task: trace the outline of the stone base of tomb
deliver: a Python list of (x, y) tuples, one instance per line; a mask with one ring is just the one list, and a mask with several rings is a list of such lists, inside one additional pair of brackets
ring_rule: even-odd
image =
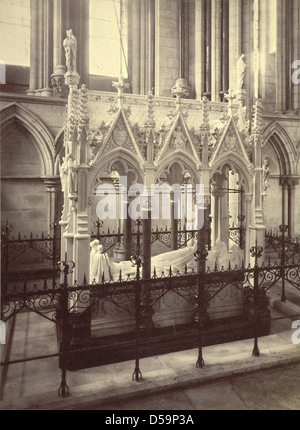
[[(135, 359), (136, 344), (135, 343), (135, 331), (121, 335), (106, 336), (94, 338), (90, 338), (88, 342), (83, 342), (71, 345), (70, 348), (67, 366), (68, 370), (76, 370), (91, 367), (131, 360)], [(196, 348), (198, 347), (198, 327), (196, 323), (190, 324), (155, 328), (151, 336), (146, 336), (141, 333), (141, 340), (139, 348), (140, 354), (140, 358)], [(255, 334), (254, 322), (245, 316), (240, 316), (231, 318), (219, 319), (204, 322), (203, 335), (203, 346), (225, 343), (244, 339), (253, 338)], [(270, 321), (268, 319), (260, 321), (257, 332), (258, 336), (263, 336), (269, 334), (270, 328)], [(197, 354), (195, 350), (195, 363), (197, 358)], [(80, 349), (86, 349), (84, 352)]]
[[(133, 317), (128, 315), (125, 319), (123, 314), (123, 325), (121, 329), (120, 319), (108, 317), (90, 321), (91, 331), (85, 330), (84, 325), (88, 326), (88, 318), (76, 323), (74, 327), (75, 332), (68, 356), (68, 369), (73, 370), (135, 359), (136, 346), (135, 341), (135, 323)], [(203, 346), (223, 343), (252, 338), (256, 335), (261, 336), (269, 335), (270, 329), (270, 313), (267, 300), (262, 297), (258, 307), (259, 324), (256, 326), (253, 319), (254, 311), (253, 299), (246, 300), (244, 304), (238, 303), (228, 306), (220, 304), (208, 307), (202, 320), (203, 328)], [(150, 333), (141, 331), (140, 349), (140, 358), (194, 348), (198, 348), (198, 324), (195, 320), (195, 309), (178, 310), (176, 313), (160, 309), (153, 316), (154, 327)]]

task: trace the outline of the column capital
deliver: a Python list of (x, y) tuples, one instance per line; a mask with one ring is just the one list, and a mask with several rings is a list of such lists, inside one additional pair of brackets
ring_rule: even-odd
[(44, 183), (49, 189), (48, 191), (50, 191), (51, 188), (56, 188), (60, 183), (60, 176), (45, 176), (47, 175), (41, 177)]

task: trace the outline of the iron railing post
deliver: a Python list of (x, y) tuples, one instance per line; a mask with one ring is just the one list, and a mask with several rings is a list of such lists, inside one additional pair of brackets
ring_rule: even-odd
[(67, 261), (67, 254), (65, 254), (65, 261), (59, 261), (58, 264), (59, 268), (63, 267), (62, 273), (64, 274), (62, 287), (61, 292), (61, 323), (62, 335), (60, 346), (61, 379), (61, 383), (58, 391), (58, 395), (64, 397), (69, 397), (69, 388), (66, 381), (67, 367), (67, 358), (68, 348), (70, 341), (70, 319), (68, 303), (68, 274), (71, 273), (76, 264), (72, 261)]
[(203, 357), (203, 323), (205, 302), (205, 263), (208, 253), (206, 249), (205, 245), (202, 244), (201, 248), (196, 251), (194, 255), (196, 257), (197, 265), (197, 303), (196, 307), (197, 311), (196, 313), (195, 320), (198, 324), (198, 358), (196, 363), (196, 367), (203, 368), (205, 364)]
[(1, 275), (2, 283), (2, 289), (1, 289), (4, 295), (7, 293), (8, 276), (9, 256), (9, 237), (13, 227), (7, 221), (5, 225), (2, 226), (1, 231), (1, 259), (2, 277)]
[(285, 263), (285, 233), (288, 229), (288, 225), (283, 225), (283, 224), (279, 226), (279, 229), (282, 235), (281, 238), (281, 275), (282, 287), (281, 298), (281, 302), (285, 302), (286, 301), (285, 290), (285, 276), (284, 278), (285, 271), (285, 267), (284, 269)]
[(254, 345), (252, 355), (258, 357), (260, 353), (258, 346), (259, 319), (259, 315), (258, 311), (259, 305), (259, 275), (260, 269), (258, 265), (258, 258), (262, 256), (263, 248), (264, 247), (258, 246), (256, 241), (256, 245), (250, 249), (251, 256), (255, 258), (253, 273), (254, 277), (253, 294), (254, 304), (253, 314), (254, 312)]
[(132, 265), (137, 267), (136, 277), (135, 292), (135, 321), (136, 325), (135, 332), (135, 367), (134, 371), (132, 375), (132, 379), (138, 382), (142, 379), (142, 375), (140, 369), (139, 363), (140, 357), (140, 337), (141, 315), (141, 293), (140, 274), (140, 270), (142, 262), (141, 258), (138, 256), (131, 256), (130, 258)]
[(134, 371), (132, 375), (132, 379), (138, 382), (142, 380), (142, 375), (140, 369), (139, 363), (140, 357), (140, 342), (141, 320), (141, 292), (140, 275), (140, 271), (142, 264), (142, 260), (140, 256), (140, 227), (142, 223), (141, 219), (136, 219), (137, 231), (137, 254), (129, 258), (132, 263), (132, 267), (136, 266), (136, 272), (135, 295), (135, 342), (135, 367)]

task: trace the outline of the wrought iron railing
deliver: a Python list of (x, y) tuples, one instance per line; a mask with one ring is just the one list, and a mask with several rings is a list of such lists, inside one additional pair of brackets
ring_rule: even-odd
[[(19, 273), (24, 280), (26, 277), (24, 266), (26, 267), (26, 272), (31, 271), (47, 272), (48, 275), (54, 277), (58, 274), (56, 264), (60, 257), (60, 232), (57, 224), (52, 224), (50, 227), (51, 234), (45, 235), (35, 235), (32, 233), (28, 236), (21, 236), (20, 232), (17, 237), (11, 235), (13, 228), (8, 222), (2, 226), (1, 243), (1, 270), (2, 286), (6, 287), (11, 274), (15, 280)], [(37, 260), (37, 255), (41, 256), (46, 262), (46, 264), (40, 264)], [(33, 262), (29, 262), (31, 259)]]
[[(74, 263), (67, 260), (60, 262), (63, 274), (63, 283), (59, 285), (54, 282), (45, 281), (41, 287), (31, 287), (25, 282), (22, 288), (16, 287), (9, 292), (1, 291), (1, 321), (7, 321), (19, 312), (24, 310), (33, 311), (58, 325), (60, 349), (56, 355), (60, 357), (61, 379), (59, 394), (66, 397), (69, 393), (66, 378), (68, 366), (74, 357), (86, 357), (87, 353), (98, 355), (111, 354), (112, 349), (126, 354), (126, 348), (134, 351), (135, 364), (132, 378), (137, 381), (141, 380), (140, 359), (149, 345), (169, 342), (172, 335), (163, 333), (159, 337), (147, 332), (147, 327), (151, 326), (155, 305), (171, 291), (194, 308), (194, 321), (192, 326), (188, 326), (181, 333), (179, 349), (184, 347), (186, 339), (192, 339), (198, 350), (198, 355), (195, 359), (197, 367), (204, 367), (203, 348), (203, 335), (209, 322), (206, 310), (214, 298), (221, 294), (229, 286), (241, 292), (243, 299), (245, 315), (251, 325), (254, 342), (252, 354), (259, 357), (258, 339), (260, 334), (260, 325), (270, 322), (265, 294), (282, 280), (300, 292), (300, 263), (258, 265), (263, 249), (258, 246), (253, 246), (250, 251), (254, 261), (253, 266), (211, 270), (204, 268), (208, 250), (203, 247), (194, 254), (197, 264), (197, 272), (186, 267), (182, 272), (170, 270), (160, 274), (154, 273), (151, 278), (141, 279), (142, 259), (137, 255), (130, 258), (137, 274), (132, 278), (129, 276), (106, 280), (99, 283), (88, 284), (85, 279), (82, 285), (68, 283), (68, 274), (74, 269)], [(99, 300), (106, 300), (130, 315), (135, 324), (135, 330), (126, 341), (122, 339), (112, 343), (106, 342), (93, 346), (75, 341), (78, 325), (86, 326), (86, 334), (89, 330), (91, 310)], [(45, 358), (45, 356), (31, 359)]]
[(292, 238), (285, 235), (287, 230), (286, 225), (284, 229), (281, 225), (279, 228), (280, 232), (275, 232), (271, 231), (265, 233), (265, 251), (273, 251), (275, 254), (275, 259), (282, 260), (282, 257), (286, 262), (290, 262), (294, 260), (298, 260), (300, 257), (300, 244), (298, 238)]

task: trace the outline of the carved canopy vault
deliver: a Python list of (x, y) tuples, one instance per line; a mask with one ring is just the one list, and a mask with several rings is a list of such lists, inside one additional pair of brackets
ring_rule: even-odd
[[(120, 175), (128, 175), (129, 183), (140, 182), (149, 187), (154, 183), (162, 180), (175, 181), (182, 180), (187, 175), (196, 183), (202, 184), (209, 201), (211, 187), (217, 172), (221, 173), (224, 165), (239, 176), (245, 193), (249, 196), (254, 193), (259, 197), (253, 198), (252, 215), (248, 218), (253, 224), (262, 226), (262, 181), (261, 138), (262, 130), (261, 107), (258, 101), (254, 107), (254, 115), (250, 133), (246, 113), (241, 101), (236, 102), (234, 92), (227, 94), (228, 103), (219, 103), (209, 102), (205, 97), (200, 101), (182, 100), (179, 93), (174, 99), (156, 98), (150, 93), (146, 96), (123, 95), (124, 83), (120, 78), (115, 84), (118, 94), (94, 92), (88, 93), (84, 84), (79, 90), (76, 85), (70, 85), (67, 121), (65, 131), (65, 161), (72, 160), (64, 171), (64, 184), (76, 174), (77, 189), (70, 192), (70, 186), (64, 190), (65, 202), (61, 223), (65, 238), (83, 236), (89, 239), (91, 218), (88, 207), (95, 193), (95, 188), (101, 180), (116, 171)], [(76, 252), (72, 244), (72, 253)]]

